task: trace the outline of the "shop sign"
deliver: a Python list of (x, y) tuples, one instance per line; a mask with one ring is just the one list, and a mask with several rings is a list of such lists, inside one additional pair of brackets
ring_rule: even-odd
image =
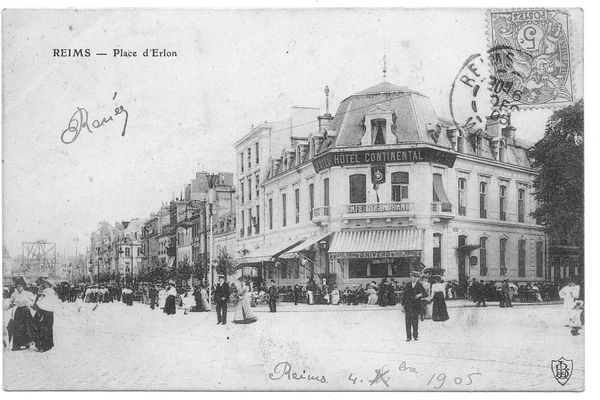
[(422, 148), (398, 149), (364, 150), (348, 151), (328, 151), (320, 155), (313, 159), (313, 165), (317, 173), (332, 166), (343, 166), (373, 164), (404, 163), (427, 162), (431, 162), (445, 165), (451, 168), (454, 164), (457, 154), (427, 147)]
[(376, 259), (379, 258), (390, 258), (413, 257), (421, 257), (421, 250), (394, 250), (392, 251), (361, 251), (351, 252), (329, 253), (329, 258), (332, 259), (364, 258)]

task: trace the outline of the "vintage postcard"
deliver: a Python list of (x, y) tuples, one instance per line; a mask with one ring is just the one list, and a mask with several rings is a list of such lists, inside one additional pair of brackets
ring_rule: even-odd
[(583, 9), (572, 8), (499, 8), (179, 9), (6, 9), (2, 11), (3, 353), (3, 390), (515, 391), (584, 391), (585, 352), (584, 241)]

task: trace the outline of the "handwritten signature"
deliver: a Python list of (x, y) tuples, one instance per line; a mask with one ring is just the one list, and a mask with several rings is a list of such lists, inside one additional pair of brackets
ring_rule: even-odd
[[(61, 141), (66, 144), (72, 143), (77, 139), (84, 128), (90, 133), (93, 133), (95, 129), (101, 128), (107, 123), (113, 121), (113, 118), (122, 114), (124, 115), (124, 121), (121, 133), (121, 136), (125, 136), (128, 120), (128, 112), (121, 104), (114, 109), (114, 115), (104, 117), (100, 120), (96, 119), (91, 122), (91, 127), (89, 121), (88, 110), (82, 107), (78, 107), (70, 119), (67, 128), (61, 133)], [(115, 92), (112, 99), (116, 100), (117, 93)]]
[(279, 380), (285, 377), (289, 380), (299, 380), (316, 381), (323, 384), (327, 383), (327, 378), (323, 375), (315, 375), (307, 374), (305, 369), (301, 371), (303, 373), (293, 372), (291, 363), (285, 361), (277, 364), (275, 366), (272, 373), (269, 374), (269, 379), (274, 380)]

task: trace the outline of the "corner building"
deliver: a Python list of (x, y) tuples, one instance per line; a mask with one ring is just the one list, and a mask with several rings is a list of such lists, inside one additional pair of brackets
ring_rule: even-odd
[(266, 176), (262, 184), (260, 226), (262, 246), (246, 252), (239, 262), (252, 262), (252, 253), (259, 255), (253, 261), (265, 279), (274, 279), (281, 285), (304, 283), (313, 276), (316, 280), (326, 274), (334, 274), (337, 285), (362, 284), (390, 276), (400, 281), (408, 279), (410, 270), (417, 266), (444, 268), (444, 278), (463, 281), (474, 278), (492, 281), (508, 278), (516, 282), (545, 280), (548, 276), (546, 265), (546, 239), (543, 228), (529, 215), (535, 208), (532, 184), (536, 174), (527, 155), (530, 144), (516, 138), (516, 129), (511, 126), (501, 128), (497, 122), (489, 120), (484, 132), (476, 135), (456, 129), (453, 124), (437, 117), (427, 96), (384, 82), (343, 99), (334, 117), (327, 112), (318, 117), (313, 130), (307, 137), (290, 137), (289, 146), (270, 158)]

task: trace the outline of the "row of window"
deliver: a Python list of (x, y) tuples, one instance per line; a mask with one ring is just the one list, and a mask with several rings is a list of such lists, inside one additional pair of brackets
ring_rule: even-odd
[(254, 176), (254, 189), (252, 186), (252, 177), (247, 177), (247, 187), (242, 180), (240, 183), (240, 203), (243, 204), (246, 200), (246, 195), (245, 188), (248, 187), (247, 197), (247, 201), (252, 201), (253, 195), (253, 191), (258, 199), (260, 191), (260, 178), (258, 172)]
[[(250, 146), (244, 151), (239, 154), (240, 160), (240, 172), (244, 174), (246, 164), (248, 170), (252, 169), (252, 160), (255, 159), (255, 165), (257, 166), (260, 160), (259, 143), (255, 143), (254, 146)], [(254, 147), (254, 156), (253, 158), (252, 151)]]
[[(241, 211), (240, 232), (240, 237), (249, 236), (260, 233), (260, 206), (256, 205), (253, 213), (253, 208), (249, 208)], [(248, 222), (248, 225), (246, 225), (246, 218)]]
[[(287, 193), (281, 193), (281, 222), (283, 227), (288, 226), (288, 200)], [(300, 190), (297, 186), (294, 190), (294, 223), (299, 223), (300, 221), (301, 199)], [(315, 191), (314, 184), (312, 183), (308, 185), (309, 199), (309, 210), (308, 219), (313, 220), (313, 210), (315, 207)], [(273, 229), (274, 225), (274, 209), (273, 198), (268, 198), (268, 223), (269, 229)], [(329, 207), (329, 179), (325, 178), (323, 181), (323, 202), (325, 207)]]
[[(480, 276), (488, 276), (488, 264), (487, 249), (488, 237), (482, 236), (479, 240), (479, 258)], [(518, 277), (525, 277), (526, 265), (526, 253), (527, 243), (525, 239), (519, 239), (517, 242), (518, 266)], [(433, 267), (442, 267), (442, 262), (441, 258), (442, 250), (442, 235), (436, 232), (433, 236)], [(508, 238), (499, 238), (499, 263), (500, 275), (506, 275), (507, 271), (506, 262), (506, 257)], [(536, 277), (543, 277), (544, 253), (544, 245), (541, 240), (536, 243), (536, 254), (535, 258), (536, 266)], [(466, 263), (470, 261), (464, 257), (459, 257), (459, 269), (464, 268)], [(466, 245), (466, 236), (462, 235), (458, 239), (458, 244), (459, 248)]]
[[(479, 213), (480, 218), (487, 218), (488, 214), (489, 183), (483, 181), (479, 183)], [(467, 182), (466, 178), (458, 178), (458, 195), (459, 215), (465, 216), (467, 215), (466, 211), (467, 207), (466, 202), (467, 197), (466, 192)], [(499, 188), (499, 219), (503, 221), (507, 221), (508, 186), (502, 183)], [(518, 222), (525, 222), (525, 198), (526, 192), (524, 188), (518, 188), (517, 209)]]

